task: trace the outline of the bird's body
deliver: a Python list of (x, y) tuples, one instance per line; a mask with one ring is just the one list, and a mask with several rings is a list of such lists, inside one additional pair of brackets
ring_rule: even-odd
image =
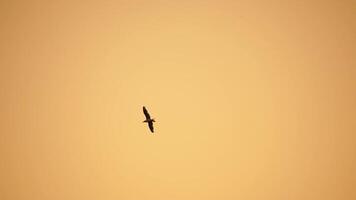
[(156, 120), (152, 119), (147, 120), (147, 119), (142, 122), (145, 122), (149, 123), (152, 122), (156, 122), (154, 121)]
[(155, 120), (153, 119), (151, 119), (150, 115), (145, 107), (143, 105), (143, 111), (146, 118), (147, 119), (142, 122), (147, 123), (148, 123), (149, 128), (152, 133), (154, 132), (153, 122), (155, 122)]

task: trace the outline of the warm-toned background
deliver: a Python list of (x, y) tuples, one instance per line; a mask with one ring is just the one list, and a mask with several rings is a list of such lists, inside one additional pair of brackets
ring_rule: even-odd
[[(235, 200), (352, 200), (356, 199), (356, 1), (193, 1), (5, 1), (0, 2), (1, 43), (0, 58), (0, 200), (216, 200), (220, 199)], [(156, 135), (149, 134), (142, 112), (142, 105), (146, 105), (156, 119)]]

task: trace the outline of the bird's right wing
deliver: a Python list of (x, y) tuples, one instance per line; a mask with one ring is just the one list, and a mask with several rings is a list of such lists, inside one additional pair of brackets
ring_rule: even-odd
[(146, 119), (150, 119), (150, 116), (146, 108), (145, 107), (144, 105), (143, 107), (143, 111), (146, 118)]
[(154, 131), (153, 122), (149, 122), (151, 123), (148, 123), (150, 130), (153, 134)]

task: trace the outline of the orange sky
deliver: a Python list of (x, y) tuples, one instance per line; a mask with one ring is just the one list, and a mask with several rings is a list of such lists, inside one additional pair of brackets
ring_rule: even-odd
[[(97, 1), (5, 1), (0, 1), (0, 109), (0, 200), (7, 200), (119, 200), (198, 200), (234, 199), (253, 200), (356, 200), (356, 36), (356, 1), (350, 1), (213, 1)], [(155, 126), (156, 134), (150, 134), (141, 111), (144, 104), (156, 120)]]

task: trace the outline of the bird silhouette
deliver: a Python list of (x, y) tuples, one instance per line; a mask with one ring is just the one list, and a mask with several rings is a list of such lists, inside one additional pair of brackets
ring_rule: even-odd
[(154, 123), (155, 121), (153, 118), (151, 119), (150, 115), (144, 105), (143, 107), (143, 112), (146, 118), (146, 120), (142, 122), (144, 123), (148, 123), (149, 128), (152, 133), (154, 133), (153, 121)]

